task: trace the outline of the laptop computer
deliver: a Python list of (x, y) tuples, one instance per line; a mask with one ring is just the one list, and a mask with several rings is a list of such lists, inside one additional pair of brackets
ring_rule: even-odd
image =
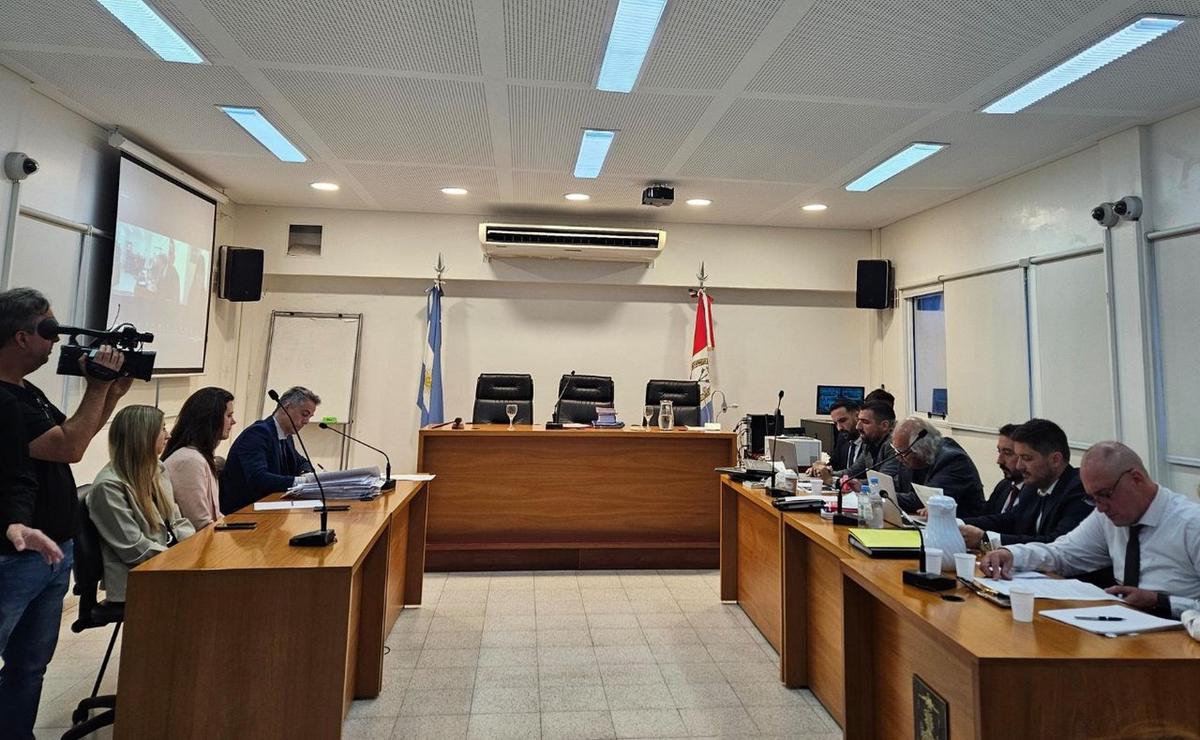
[(901, 510), (897, 504), (898, 500), (893, 477), (875, 470), (867, 470), (867, 481), (872, 484), (872, 488), (883, 496), (884, 521), (891, 526), (901, 528), (910, 528), (924, 525), (924, 521), (909, 515)]

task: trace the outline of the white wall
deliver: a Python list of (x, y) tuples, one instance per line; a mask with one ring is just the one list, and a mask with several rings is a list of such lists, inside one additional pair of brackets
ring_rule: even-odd
[[(118, 153), (106, 144), (107, 134), (102, 128), (35, 91), (23, 78), (0, 66), (0, 154), (21, 150), (39, 161), (42, 169), (21, 183), (20, 204), (70, 220), (95, 226), (111, 232), (115, 222)], [(206, 375), (135, 384), (122, 403), (160, 404), (171, 422), (185, 398), (195, 389), (208, 385), (233, 385), (237, 354), (230, 349), (236, 344), (237, 310), (226, 302), (214, 300), (210, 320)], [(16, 225), (17, 248), (37, 252), (17, 254), (10, 285), (29, 285), (29, 266), (54, 257), (41, 252), (51, 246), (39, 237), (52, 238), (54, 247), (79, 247), (80, 240), (61, 230), (21, 216)], [(108, 267), (111, 263), (111, 243), (102, 239), (83, 240), (84, 280), (80, 295), (81, 303), (100, 304), (101, 310), (77, 315), (97, 327), (105, 320)], [(78, 483), (90, 482), (108, 459), (105, 429), (95, 437), (82, 462), (73, 467)], [(4, 178), (0, 183), (0, 238), (6, 229), (12, 185)], [(39, 371), (37, 382), (57, 402), (56, 381), (50, 366)], [(65, 412), (71, 413), (81, 393), (80, 381), (69, 381)], [(228, 226), (228, 213), (218, 219), (218, 241)], [(50, 363), (58, 362), (56, 353)]]
[[(946, 275), (1102, 243), (1104, 231), (1088, 216), (1093, 205), (1134, 193), (1146, 198), (1147, 211), (1140, 228), (1149, 231), (1200, 221), (1196, 197), (1200, 182), (1200, 111), (1192, 111), (1152, 126), (1127, 130), (1080, 152), (883, 228), (880, 237), (880, 254), (894, 262), (899, 287)], [(1156, 439), (1158, 431), (1153, 402), (1154, 374), (1150, 326), (1147, 248), (1137, 225), (1123, 222), (1113, 229), (1113, 266), (1118, 346), (1118, 383), (1123, 440), (1138, 451), (1166, 484), (1193, 493), (1200, 478), (1196, 471), (1160, 464)], [(872, 381), (884, 383), (897, 394), (897, 413), (909, 408), (905, 324), (900, 309), (882, 317), (873, 353)], [(994, 437), (958, 429), (953, 433), (973, 456), (986, 482), (996, 482), (1000, 474), (994, 464)], [(1024, 316), (1012, 315), (1012, 320), (1024, 322)]]
[[(356, 433), (387, 448), (398, 468), (415, 463), (418, 415), (415, 403), (424, 330), (425, 295), (439, 251), (448, 266), (443, 315), (443, 360), (447, 418), (470, 418), (476, 376), (482, 372), (530, 372), (535, 378), (535, 421), (548, 419), (561, 375), (569, 371), (614, 375), (617, 410), (626, 423), (639, 423), (647, 379), (687, 377), (696, 303), (686, 294), (703, 259), (714, 304), (718, 384), (740, 408), (722, 421), (744, 412), (770, 412), (780, 387), (787, 392), (783, 410), (789, 421), (813, 415), (817, 383), (867, 384), (870, 313), (853, 308), (855, 261), (872, 253), (869, 232), (682, 225), (669, 225), (667, 252), (651, 267), (581, 262), (483, 261), (474, 217), (239, 206), (235, 220), (236, 244), (266, 249), (268, 278), (263, 302), (246, 306), (238, 387), (246, 419), (260, 410), (267, 327), (271, 310), (363, 312), (364, 324)], [(325, 244), (320, 258), (286, 256), (288, 223), (323, 224)], [(374, 463), (373, 453), (357, 451), (355, 464)]]

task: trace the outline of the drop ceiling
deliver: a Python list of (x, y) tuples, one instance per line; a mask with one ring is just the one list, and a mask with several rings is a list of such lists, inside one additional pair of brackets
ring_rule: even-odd
[[(987, 116), (978, 108), (1144, 13), (1200, 16), (1200, 0), (986, 0), (671, 0), (633, 93), (597, 92), (593, 87), (617, 0), (154, 0), (154, 4), (211, 62), (204, 65), (170, 64), (155, 57), (93, 0), (6, 2), (0, 34), (0, 62), (101, 126), (112, 127), (223, 190), (237, 203), (556, 218), (854, 228), (876, 228), (1088, 146), (1102, 137), (1200, 105), (1200, 19), (1013, 116)], [(311, 158), (304, 164), (279, 163), (215, 108), (218, 103), (258, 107)], [(910, 141), (947, 141), (951, 148), (868, 193), (846, 193), (841, 186)], [(582, 128), (619, 130), (601, 177), (579, 180), (571, 175)], [(660, 210), (640, 206), (640, 190), (654, 181), (675, 184), (677, 204)], [(467, 187), (470, 195), (453, 199), (437, 191), (448, 184)], [(313, 191), (309, 182), (339, 182), (336, 194)], [(804, 213), (799, 206), (816, 200), (830, 205), (824, 213)], [(689, 196), (713, 199), (705, 209), (682, 204)], [(567, 203), (566, 192), (589, 193), (586, 203)]]

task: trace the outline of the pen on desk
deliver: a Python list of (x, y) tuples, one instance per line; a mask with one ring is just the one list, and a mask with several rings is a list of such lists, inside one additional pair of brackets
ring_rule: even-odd
[(1102, 616), (1076, 616), (1075, 618), (1079, 620), (1098, 621), (1107, 622), (1124, 621), (1124, 617), (1100, 615)]

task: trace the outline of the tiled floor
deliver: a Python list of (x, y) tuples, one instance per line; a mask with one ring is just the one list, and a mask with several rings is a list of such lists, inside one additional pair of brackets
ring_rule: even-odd
[[(778, 657), (738, 607), (720, 603), (716, 571), (575, 571), (545, 572), (426, 574), (424, 606), (404, 611), (388, 640), (383, 693), (375, 700), (355, 702), (344, 725), (343, 738), (599, 738), (744, 737), (841, 738), (836, 725), (808, 691), (789, 691), (778, 684)], [(76, 701), (89, 692), (108, 636), (107, 630), (72, 635), (73, 603), (68, 603), (62, 640), (48, 674), (38, 723), (37, 738), (58, 738)], [(115, 688), (116, 665), (110, 665), (107, 689)]]

